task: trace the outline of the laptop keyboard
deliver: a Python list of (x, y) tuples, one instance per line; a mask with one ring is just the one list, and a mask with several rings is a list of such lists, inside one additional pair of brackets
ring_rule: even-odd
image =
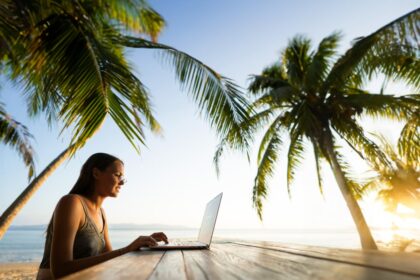
[(167, 244), (166, 244), (163, 242), (158, 242), (158, 246), (205, 246), (205, 244), (200, 242), (184, 241), (171, 241)]

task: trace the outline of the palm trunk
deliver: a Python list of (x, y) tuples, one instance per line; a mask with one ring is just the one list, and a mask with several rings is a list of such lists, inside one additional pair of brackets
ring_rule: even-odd
[(65, 150), (46, 167), (27, 187), (19, 196), (4, 212), (0, 217), (0, 239), (1, 239), (9, 227), (15, 217), (18, 213), (33, 195), (41, 186), (44, 182), (57, 168), (65, 160), (70, 156), (73, 146), (70, 146)]
[(362, 249), (367, 249), (376, 250), (378, 249), (372, 235), (370, 230), (366, 222), (362, 212), (356, 200), (350, 190), (347, 184), (346, 179), (338, 162), (336, 154), (333, 148), (333, 144), (332, 137), (331, 133), (327, 132), (324, 139), (323, 147), (324, 147), (336, 180), (355, 224), (361, 241)]

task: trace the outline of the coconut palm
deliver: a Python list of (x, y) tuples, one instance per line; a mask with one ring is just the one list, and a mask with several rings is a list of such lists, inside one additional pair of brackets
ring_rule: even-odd
[[(363, 188), (368, 192), (375, 191), (379, 192), (377, 197), (383, 201), (388, 211), (395, 213), (399, 204), (403, 205), (413, 211), (415, 217), (420, 217), (420, 166), (419, 157), (415, 158), (409, 153), (419, 154), (420, 145), (412, 145), (412, 149), (404, 150), (407, 153), (402, 153), (401, 150), (396, 149), (384, 136), (378, 135), (375, 137), (379, 140), (381, 149), (382, 149), (391, 165), (384, 166), (376, 162), (371, 164), (372, 169), (377, 175), (370, 178)], [(419, 138), (419, 131), (417, 130), (416, 137)], [(401, 141), (405, 137), (401, 137)]]
[[(66, 158), (80, 149), (95, 132), (99, 130), (106, 117), (110, 116), (135, 149), (140, 152), (139, 144), (145, 144), (144, 128), (148, 127), (154, 132), (159, 132), (160, 127), (153, 114), (150, 102), (150, 94), (142, 83), (134, 74), (124, 54), (124, 47), (143, 48), (159, 50), (163, 58), (168, 60), (182, 86), (189, 91), (201, 110), (210, 121), (211, 125), (221, 136), (247, 118), (247, 102), (242, 95), (240, 89), (230, 80), (191, 56), (167, 45), (156, 43), (156, 37), (164, 25), (164, 19), (143, 0), (126, 1), (101, 1), (97, 0), (75, 1), (7, 1), (0, 9), (0, 42), (4, 47), (2, 51), (9, 69), (9, 78), (24, 82), (29, 113), (33, 115), (45, 113), (49, 121), (59, 119), (65, 129), (72, 129), (73, 135), (68, 148), (48, 167), (49, 172), (42, 172), (30, 185), (24, 193), (29, 195), (20, 196), (4, 213), (0, 218), (0, 238), (10, 224), (13, 218), (47, 176)], [(151, 40), (147, 40), (143, 35), (150, 35)]]
[[(400, 120), (407, 120), (419, 106), (419, 101), (411, 96), (398, 97), (368, 92), (363, 89), (364, 82), (380, 71), (389, 77), (405, 80), (418, 89), (420, 82), (420, 71), (418, 55), (418, 41), (411, 38), (418, 36), (419, 9), (398, 19), (366, 37), (358, 39), (346, 53), (335, 60), (335, 56), (340, 34), (335, 32), (321, 41), (316, 50), (311, 51), (311, 41), (303, 36), (297, 36), (292, 39), (282, 53), (280, 61), (264, 69), (261, 75), (252, 76), (249, 90), (254, 97), (252, 107), (256, 112), (241, 125), (241, 133), (233, 130), (221, 142), (215, 154), (216, 169), (221, 155), (226, 147), (239, 148), (249, 153), (249, 147), (258, 129), (268, 126), (261, 140), (257, 158), (258, 168), (253, 190), (253, 204), (262, 220), (263, 200), (267, 197), (268, 179), (273, 173), (279, 150), (283, 146), (284, 134), (289, 134), (290, 142), (287, 153), (287, 188), (290, 196), (290, 187), (295, 175), (297, 166), (301, 163), (306, 146), (305, 142), (312, 145), (315, 157), (319, 188), (322, 193), (321, 166), (322, 160), (326, 160), (329, 164), (359, 233), (362, 247), (366, 249), (378, 249), (356, 199), (360, 197), (362, 187), (359, 182), (349, 175), (349, 165), (343, 157), (337, 142), (341, 138), (364, 159), (388, 165), (388, 161), (379, 148), (365, 135), (357, 117), (363, 115), (388, 117)], [(235, 138), (241, 134), (246, 138)]]

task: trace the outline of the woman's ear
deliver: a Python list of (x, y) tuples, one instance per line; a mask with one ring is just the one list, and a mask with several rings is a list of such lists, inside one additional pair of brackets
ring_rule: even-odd
[(98, 168), (94, 167), (92, 170), (92, 174), (94, 179), (98, 179), (100, 174), (100, 170)]

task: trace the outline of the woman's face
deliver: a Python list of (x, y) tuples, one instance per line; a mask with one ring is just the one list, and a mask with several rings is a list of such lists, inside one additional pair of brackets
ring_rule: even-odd
[(124, 183), (124, 166), (122, 162), (118, 161), (115, 161), (103, 171), (95, 168), (93, 172), (95, 180), (95, 186), (96, 190), (99, 194), (103, 196), (107, 196), (116, 197), (120, 191), (121, 187)]

